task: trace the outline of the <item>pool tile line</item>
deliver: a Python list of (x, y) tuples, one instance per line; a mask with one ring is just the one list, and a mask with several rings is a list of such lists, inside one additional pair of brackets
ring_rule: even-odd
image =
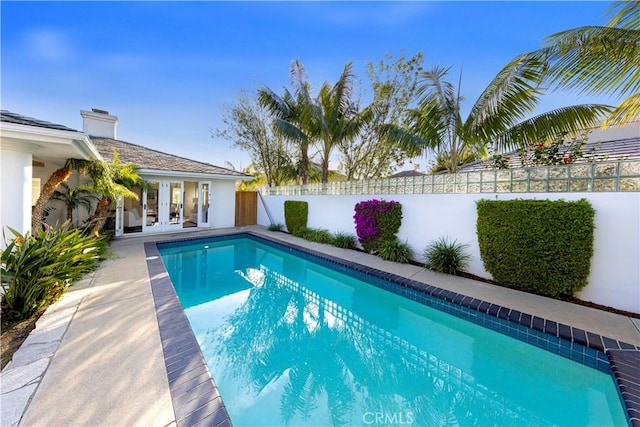
[[(364, 274), (368, 275), (424, 293), (432, 297), (436, 298), (465, 307), (469, 309), (520, 325), (567, 341), (576, 343), (603, 352), (610, 349), (640, 350), (639, 346), (620, 341), (607, 337), (603, 337), (594, 333), (529, 314), (524, 313), (451, 291), (440, 288), (390, 273), (342, 259), (307, 248), (279, 240), (261, 234), (250, 232), (239, 233), (254, 237), (260, 240), (267, 241), (275, 244), (278, 249), (282, 250), (288, 246), (319, 259), (340, 265)], [(360, 278), (359, 274), (356, 278)]]
[[(280, 241), (261, 234), (247, 232), (260, 241), (270, 242), (279, 249), (290, 245), (296, 250), (320, 260), (344, 266), (364, 274), (382, 279), (444, 301), (450, 306), (443, 306), (415, 295), (410, 295), (369, 280), (365, 281), (416, 301), (481, 325), (613, 375), (621, 399), (625, 407), (628, 423), (634, 427), (640, 427), (640, 347), (627, 343), (533, 315), (514, 310), (451, 291), (446, 290), (342, 259), (307, 248), (286, 242), (286, 246)], [(480, 314), (480, 318), (452, 309), (451, 305), (457, 305)], [(366, 279), (349, 273), (344, 271), (352, 277)], [(516, 324), (516, 329), (507, 324)], [(500, 319), (496, 323), (491, 317)], [(529, 331), (538, 332), (532, 335)]]
[(232, 423), (222, 399), (207, 367), (206, 362), (185, 313), (178, 299), (174, 288), (167, 274), (155, 242), (145, 242), (144, 247), (159, 328), (171, 398), (177, 427), (183, 427), (200, 425), (209, 426), (231, 427)]
[[(358, 279), (366, 278), (366, 274), (425, 294), (484, 314), (524, 326), (542, 333), (603, 352), (609, 349), (617, 349), (640, 350), (640, 346), (634, 345), (553, 321), (470, 297), (400, 276), (329, 255), (289, 242), (285, 242), (272, 237), (250, 231), (208, 237), (188, 238), (157, 242), (161, 245), (166, 244), (173, 246), (186, 246), (198, 241), (223, 241), (243, 237), (252, 237), (286, 252), (298, 251), (317, 259), (347, 268), (338, 270)], [(350, 270), (363, 274), (355, 276)]]
[(610, 361), (612, 370), (620, 396), (626, 407), (630, 424), (635, 427), (640, 426), (640, 358), (637, 351), (631, 350), (607, 350), (607, 355)]
[(450, 291), (324, 253), (270, 236), (250, 231), (243, 231), (222, 235), (161, 241), (151, 243), (157, 254), (157, 245), (184, 246), (199, 242), (222, 241), (247, 237), (285, 252), (296, 252), (304, 258), (326, 266), (330, 264), (335, 270), (389, 291), (520, 340), (613, 375), (621, 398), (625, 406), (629, 425), (640, 427), (640, 368), (627, 362), (631, 360), (640, 361), (640, 347), (567, 325), (515, 310), (465, 295)]

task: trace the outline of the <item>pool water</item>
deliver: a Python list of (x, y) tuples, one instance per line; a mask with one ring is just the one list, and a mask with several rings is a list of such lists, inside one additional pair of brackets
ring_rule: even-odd
[(462, 425), (490, 426), (561, 425), (619, 426), (628, 424), (614, 382), (610, 375), (386, 291), (314, 263), (247, 238), (162, 248), (160, 253), (234, 425), (239, 426), (413, 425), (418, 426)]

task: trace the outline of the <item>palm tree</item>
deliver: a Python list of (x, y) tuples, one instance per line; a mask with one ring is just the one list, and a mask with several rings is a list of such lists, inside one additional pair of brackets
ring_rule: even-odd
[(547, 78), (556, 90), (565, 89), (585, 94), (611, 94), (621, 98), (626, 97), (609, 115), (603, 123), (603, 127), (628, 123), (640, 120), (640, 1), (615, 1), (609, 10), (612, 15), (607, 26), (586, 26), (559, 32), (548, 37), (543, 48), (529, 54), (548, 65)]
[(57, 188), (60, 184), (67, 181), (72, 174), (72, 169), (77, 169), (86, 163), (88, 161), (77, 159), (67, 159), (62, 167), (53, 172), (44, 185), (37, 200), (32, 212), (32, 233), (35, 233), (42, 228), (46, 206)]
[(94, 161), (85, 165), (81, 170), (89, 176), (92, 182), (90, 189), (101, 196), (97, 204), (96, 209), (93, 216), (90, 220), (91, 227), (91, 233), (96, 233), (101, 231), (107, 221), (109, 214), (109, 209), (115, 199), (122, 197), (138, 200), (138, 195), (130, 189), (133, 187), (146, 188), (147, 184), (138, 174), (138, 167), (131, 163), (122, 163), (119, 159), (118, 153), (114, 151), (114, 153), (112, 161)]
[(305, 121), (309, 123), (310, 133), (319, 143), (321, 156), (322, 174), (322, 183), (329, 182), (329, 160), (331, 152), (338, 144), (353, 141), (360, 133), (362, 128), (371, 115), (371, 109), (366, 109), (361, 114), (358, 110), (358, 104), (352, 101), (354, 87), (353, 82), (352, 63), (347, 63), (338, 81), (333, 85), (325, 82), (321, 88), (316, 99), (311, 102), (306, 112), (308, 116)]
[(55, 190), (51, 198), (52, 199), (61, 201), (65, 203), (67, 214), (66, 218), (70, 223), (72, 220), (72, 216), (73, 210), (81, 206), (85, 208), (88, 214), (90, 213), (92, 206), (92, 202), (100, 199), (91, 191), (84, 186), (79, 186), (71, 189), (67, 183), (63, 182), (58, 186), (63, 188), (65, 191)]
[(260, 103), (270, 111), (275, 117), (275, 127), (281, 134), (298, 145), (299, 149), (299, 171), (300, 183), (305, 186), (308, 182), (308, 171), (309, 157), (308, 153), (312, 138), (310, 134), (305, 112), (311, 102), (310, 85), (307, 80), (306, 72), (303, 65), (296, 59), (291, 66), (290, 76), (293, 92), (285, 88), (284, 94), (280, 96), (267, 87), (260, 89), (258, 93)]
[(505, 66), (483, 92), (472, 107), (467, 118), (463, 120), (460, 114), (462, 98), (460, 94), (460, 78), (457, 91), (453, 84), (444, 79), (450, 70), (438, 67), (422, 73), (418, 93), (420, 97), (418, 109), (412, 111), (411, 133), (403, 135), (401, 140), (407, 148), (433, 149), (438, 155), (449, 155), (448, 172), (456, 172), (462, 158), (470, 158), (470, 153), (484, 155), (490, 143), (498, 150), (515, 149), (531, 141), (546, 142), (565, 134), (572, 134), (594, 126), (602, 115), (610, 110), (609, 106), (591, 104), (564, 107), (526, 119), (535, 109), (542, 94), (540, 85), (544, 76), (544, 68), (539, 59), (529, 55), (521, 55)]

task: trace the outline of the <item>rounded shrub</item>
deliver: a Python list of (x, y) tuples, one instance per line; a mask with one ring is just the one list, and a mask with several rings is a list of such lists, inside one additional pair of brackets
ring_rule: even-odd
[(578, 201), (550, 200), (501, 200), (497, 201), (484, 199), (477, 202), (477, 229), (480, 252), (485, 268), (495, 280), (503, 285), (552, 297), (564, 297), (569, 296), (586, 285), (590, 269), (590, 262), (593, 252), (595, 210), (585, 198)]
[(284, 207), (285, 223), (288, 231), (294, 235), (298, 235), (296, 233), (299, 228), (306, 228), (308, 219), (308, 203), (304, 201), (286, 200), (284, 203)]
[(471, 257), (463, 252), (467, 245), (458, 243), (457, 240), (450, 241), (445, 236), (428, 245), (424, 252), (427, 268), (443, 273), (450, 274), (455, 274), (465, 269)]
[(268, 226), (268, 230), (273, 231), (281, 231), (283, 226), (282, 224), (278, 223), (273, 223)]

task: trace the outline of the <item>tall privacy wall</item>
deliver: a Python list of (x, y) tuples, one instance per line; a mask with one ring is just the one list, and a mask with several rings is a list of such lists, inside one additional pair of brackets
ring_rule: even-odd
[[(640, 162), (621, 161), (596, 164), (571, 165), (515, 170), (489, 170), (456, 174), (297, 186), (263, 189), (263, 199), (274, 221), (284, 225), (284, 200), (303, 200), (309, 203), (308, 227), (355, 233), (354, 208), (356, 203), (373, 198), (398, 201), (402, 204), (403, 220), (398, 236), (412, 247), (417, 261), (424, 261), (422, 254), (427, 244), (445, 235), (468, 245), (467, 251), (473, 257), (466, 271), (488, 279), (492, 277), (484, 268), (480, 255), (476, 231), (476, 201), (482, 199), (501, 200), (522, 199), (576, 200), (586, 198), (596, 210), (594, 251), (588, 285), (577, 295), (580, 299), (640, 314)], [(258, 224), (269, 225), (270, 221), (263, 205), (259, 203)]]

